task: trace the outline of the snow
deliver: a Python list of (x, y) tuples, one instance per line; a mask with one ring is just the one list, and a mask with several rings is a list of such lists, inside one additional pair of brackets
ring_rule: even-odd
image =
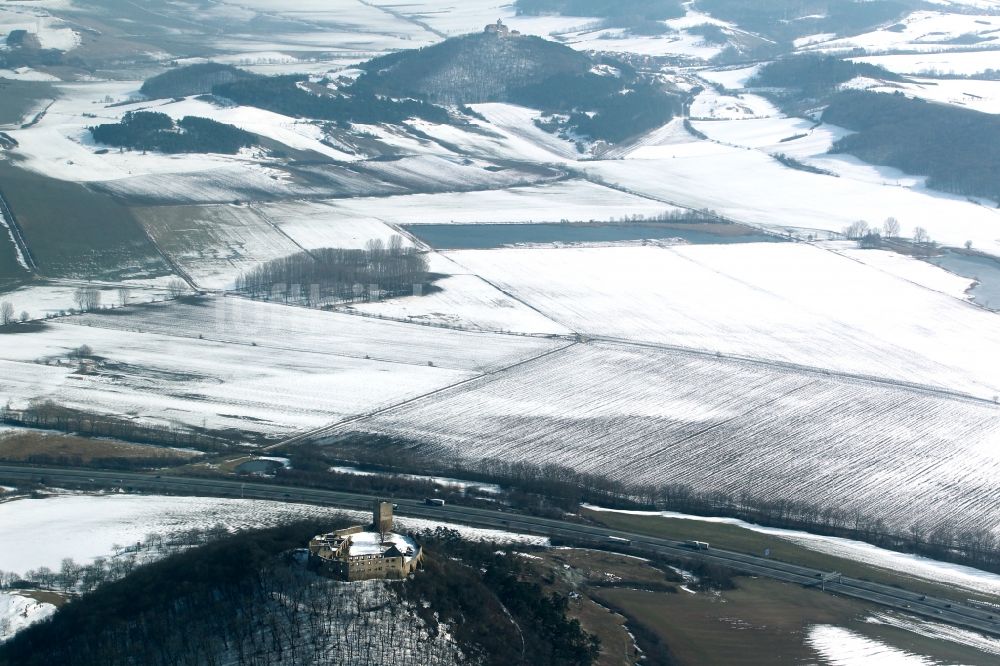
[(25, 30), (38, 39), (41, 48), (69, 51), (77, 47), (80, 43), (80, 35), (63, 21), (50, 15), (45, 7), (18, 3), (5, 3), (0, 9), (0, 34), (6, 39), (7, 34), (15, 30)]
[(1000, 639), (990, 637), (977, 632), (961, 629), (953, 626), (908, 616), (888, 612), (874, 613), (867, 619), (868, 623), (885, 625), (898, 628), (937, 640), (948, 641), (965, 645), (990, 654), (1000, 656)]
[[(378, 239), (387, 244), (392, 237), (401, 235), (398, 231), (375, 217), (362, 217), (341, 209), (336, 201), (291, 201), (287, 202), (258, 204), (254, 207), (256, 212), (299, 246), (306, 249), (331, 248), (364, 248), (369, 241)], [(402, 234), (403, 246), (413, 246), (412, 240)]]
[(938, 662), (927, 657), (913, 654), (904, 650), (892, 647), (880, 641), (866, 637), (847, 629), (830, 625), (813, 625), (809, 630), (805, 643), (813, 648), (829, 666), (869, 666), (875, 664), (882, 666), (935, 666)]
[[(590, 176), (667, 203), (696, 209), (711, 208), (733, 220), (774, 228), (803, 228), (838, 232), (857, 220), (877, 221), (893, 216), (900, 220), (904, 236), (911, 236), (914, 226), (924, 226), (935, 241), (956, 247), (971, 239), (975, 247), (992, 254), (1000, 254), (1000, 239), (996, 232), (1000, 214), (992, 205), (979, 205), (964, 198), (925, 189), (919, 177), (902, 178), (897, 170), (871, 166), (842, 156), (831, 156), (816, 165), (832, 168), (840, 166), (847, 175), (838, 178), (787, 168), (763, 152), (692, 139), (688, 142), (651, 152), (637, 150), (629, 159), (578, 163)], [(756, 121), (732, 121), (742, 124)]]
[(123, 107), (122, 113), (132, 110), (150, 110), (165, 113), (176, 121), (188, 115), (209, 118), (218, 122), (235, 126), (246, 131), (270, 138), (293, 149), (311, 151), (338, 161), (351, 161), (359, 158), (355, 155), (329, 147), (321, 142), (324, 137), (324, 131), (317, 122), (298, 119), (257, 108), (244, 106), (220, 107), (208, 102), (197, 100), (192, 97), (179, 101), (156, 101), (152, 104), (144, 102)]
[(722, 95), (712, 88), (707, 88), (702, 92), (698, 94), (691, 106), (690, 113), (691, 119), (736, 120), (775, 116), (779, 112), (771, 102), (760, 96), (750, 94)]
[[(947, 523), (951, 529), (999, 529), (1000, 518), (993, 509), (1000, 498), (996, 480), (1000, 474), (1000, 410), (994, 405), (828, 375), (645, 344), (612, 344), (592, 340), (354, 422), (338, 430), (384, 434), (423, 442), (427, 455), (473, 462), (485, 459), (561, 465), (578, 471), (601, 474), (632, 484), (685, 484), (705, 492), (745, 493), (770, 500), (782, 498), (876, 516), (903, 531), (917, 520), (928, 529)], [(617, 313), (594, 316), (607, 319), (626, 316)], [(664, 278), (644, 277), (643, 284)], [(674, 280), (685, 288), (694, 283)]]
[(205, 171), (239, 163), (239, 156), (181, 154), (171, 155), (112, 150), (102, 156), (94, 153), (102, 147), (93, 142), (87, 127), (95, 124), (117, 122), (126, 111), (142, 107), (134, 105), (106, 107), (105, 97), (120, 101), (136, 94), (141, 81), (58, 84), (56, 88), (60, 94), (37, 124), (27, 129), (16, 129), (8, 132), (20, 145), (10, 153), (25, 157), (20, 166), (63, 180), (87, 182), (112, 180), (140, 174), (155, 174)]
[(340, 216), (362, 219), (376, 219), (389, 224), (504, 223), (579, 221), (605, 221), (640, 215), (649, 217), (677, 210), (676, 206), (638, 197), (581, 180), (565, 180), (548, 184), (491, 190), (452, 193), (404, 195), (388, 197), (363, 197), (331, 201), (329, 207)]
[(41, 283), (31, 283), (6, 292), (0, 292), (0, 301), (9, 301), (14, 307), (15, 313), (28, 312), (30, 319), (40, 319), (76, 309), (78, 306), (74, 298), (75, 291), (83, 286), (97, 288), (101, 295), (101, 303), (106, 307), (119, 305), (119, 288), (129, 289), (129, 303), (134, 304), (165, 300), (170, 294), (167, 284), (175, 276), (163, 276), (155, 279), (145, 279), (127, 280), (117, 283), (65, 280), (48, 280)]
[(15, 592), (0, 591), (0, 644), (7, 640), (23, 629), (33, 624), (49, 617), (55, 612), (56, 608), (52, 603), (39, 602), (32, 598)]
[(697, 76), (708, 81), (722, 85), (724, 88), (732, 90), (745, 88), (750, 79), (756, 76), (762, 65), (755, 65), (747, 67), (741, 67), (733, 69), (701, 70), (697, 71)]
[(414, 539), (408, 536), (390, 532), (386, 534), (383, 542), (380, 533), (365, 531), (350, 536), (351, 543), (349, 551), (349, 556), (376, 555), (381, 554), (384, 544), (393, 543), (402, 553), (406, 554), (408, 549), (413, 553), (406, 560), (411, 560), (415, 557), (419, 547)]
[(8, 69), (0, 69), (0, 79), (9, 79), (23, 81), (59, 81), (59, 78), (47, 73), (38, 71), (28, 67), (20, 67), (14, 70)]
[(1000, 345), (1000, 319), (994, 314), (817, 247), (797, 242), (659, 247), (471, 250), (446, 253), (458, 264), (568, 328), (589, 335), (683, 347), (941, 387), (991, 399), (1000, 392), (1000, 361), (987, 351)]
[[(17, 407), (33, 399), (51, 399), (69, 407), (143, 421), (214, 429), (237, 428), (250, 433), (288, 433), (297, 428), (313, 428), (432, 391), (474, 376), (468, 371), (427, 365), (426, 361), (410, 363), (365, 359), (339, 353), (335, 335), (327, 339), (327, 347), (308, 352), (282, 348), (280, 338), (254, 346), (147, 333), (121, 331), (60, 323), (47, 325), (44, 330), (20, 335), (16, 345), (0, 348), (0, 366), (5, 377), (6, 397)], [(83, 374), (67, 354), (85, 343), (105, 360)], [(447, 366), (449, 359), (438, 359)]]
[(238, 277), (261, 263), (298, 253), (303, 249), (273, 225), (266, 216), (254, 205), (219, 204), (198, 206), (160, 206), (135, 209), (136, 215), (151, 237), (192, 280), (201, 289), (233, 289)]
[(975, 281), (950, 272), (932, 263), (886, 250), (869, 249), (858, 249), (853, 241), (834, 241), (820, 244), (826, 246), (837, 246), (832, 250), (844, 256), (926, 288), (964, 300), (969, 300), (969, 292)]
[(457, 145), (466, 150), (483, 155), (500, 155), (511, 158), (543, 162), (558, 162), (576, 157), (579, 153), (574, 143), (537, 127), (534, 122), (542, 115), (539, 111), (511, 104), (494, 103), (470, 105), (472, 109), (487, 119), (486, 123), (473, 118), (472, 125), (481, 129), (476, 133), (451, 126), (433, 125), (416, 121), (410, 124), (430, 135)]
[(880, 81), (864, 78), (859, 78), (845, 84), (844, 87), (863, 89), (874, 92), (891, 93), (902, 92), (906, 96), (987, 113), (1000, 114), (1000, 81), (957, 79), (923, 79), (915, 78), (905, 83)]
[(366, 476), (388, 476), (410, 480), (427, 481), (441, 486), (453, 488), (464, 491), (471, 489), (477, 491), (488, 494), (498, 494), (502, 491), (499, 485), (465, 480), (449, 477), (445, 477), (398, 473), (365, 471), (353, 467), (343, 466), (332, 466), (329, 471), (339, 473)]
[(435, 282), (434, 286), (440, 290), (425, 295), (399, 297), (377, 302), (350, 305), (349, 310), (395, 319), (475, 330), (554, 335), (568, 335), (571, 331), (523, 304), (476, 275), (469, 274), (445, 256), (436, 253), (432, 254), (431, 270), (436, 273), (446, 273), (446, 277)]
[[(0, 541), (9, 547), (0, 550), (0, 570), (22, 573), (43, 566), (58, 570), (63, 558), (71, 558), (79, 564), (89, 563), (98, 557), (112, 557), (115, 553), (115, 545), (126, 546), (141, 542), (151, 533), (169, 535), (193, 529), (206, 530), (220, 525), (230, 531), (262, 528), (302, 519), (345, 516), (351, 519), (370, 519), (370, 513), (307, 505), (258, 500), (177, 496), (111, 494), (107, 495), (65, 495), (0, 503)], [(547, 544), (546, 538), (461, 526), (429, 520), (397, 517), (395, 521), (400, 528), (413, 531), (443, 527), (459, 530), (465, 538), (514, 543)]]
[(986, 594), (1000, 594), (1000, 575), (961, 565), (935, 560), (917, 555), (903, 553), (882, 548), (860, 541), (837, 537), (814, 534), (804, 531), (767, 527), (733, 518), (707, 517), (668, 511), (641, 511), (608, 509), (591, 505), (584, 505), (589, 510), (647, 516), (658, 516), (664, 518), (726, 524), (784, 539), (811, 550), (867, 564), (922, 579)]
[(869, 52), (882, 52), (894, 50), (925, 51), (968, 50), (970, 45), (949, 43), (951, 40), (968, 35), (979, 35), (985, 39), (984, 44), (988, 44), (1000, 28), (1000, 16), (974, 13), (950, 13), (926, 10), (913, 12), (896, 24), (904, 27), (900, 30), (881, 28), (864, 34), (836, 39), (803, 46), (800, 50), (809, 51), (842, 51), (859, 48)]
[(965, 76), (978, 74), (988, 69), (1000, 70), (1000, 50), (978, 50), (972, 51), (914, 54), (897, 54), (859, 57), (850, 59), (857, 62), (865, 62), (880, 66), (890, 71), (902, 74), (916, 74), (939, 73), (947, 75)]
[[(18, 335), (17, 344), (0, 346), (0, 372), (5, 378), (5, 397), (18, 407), (33, 399), (51, 399), (70, 407), (149, 422), (190, 427), (233, 428), (264, 435), (287, 434), (296, 429), (311, 428), (360, 415), (431, 392), (550, 350), (559, 343), (539, 338), (493, 335), (411, 325), (363, 317), (219, 297), (194, 306), (174, 303), (112, 315), (94, 314), (63, 319), (39, 331)], [(68, 354), (85, 343), (103, 360), (83, 373)]]

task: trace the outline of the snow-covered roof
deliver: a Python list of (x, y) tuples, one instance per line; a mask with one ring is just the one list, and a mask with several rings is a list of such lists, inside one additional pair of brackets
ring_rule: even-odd
[(419, 548), (416, 542), (410, 537), (394, 533), (388, 534), (384, 543), (380, 543), (380, 535), (376, 532), (366, 531), (350, 535), (351, 543), (348, 556), (380, 555), (394, 544), (399, 551), (405, 555), (410, 548), (410, 555), (406, 556), (408, 561), (415, 557)]

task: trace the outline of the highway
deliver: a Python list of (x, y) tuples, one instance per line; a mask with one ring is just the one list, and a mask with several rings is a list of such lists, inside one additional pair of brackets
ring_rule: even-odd
[[(400, 515), (557, 538), (587, 546), (599, 545), (612, 550), (638, 551), (645, 555), (658, 554), (676, 557), (698, 557), (740, 572), (797, 584), (817, 586), (829, 572), (777, 561), (754, 555), (713, 548), (697, 552), (683, 542), (614, 530), (599, 526), (458, 505), (430, 506), (418, 500), (395, 499)], [(263, 482), (103, 471), (67, 468), (0, 465), (0, 481), (15, 482), (28, 481), (54, 485), (106, 487), (119, 485), (136, 491), (278, 500), (352, 509), (369, 510), (375, 497), (363, 494), (277, 485)], [(924, 595), (904, 589), (865, 581), (844, 576), (822, 583), (826, 591), (859, 599), (986, 634), (1000, 637), (1000, 608), (993, 610)], [(609, 537), (628, 540), (630, 544), (612, 541)]]

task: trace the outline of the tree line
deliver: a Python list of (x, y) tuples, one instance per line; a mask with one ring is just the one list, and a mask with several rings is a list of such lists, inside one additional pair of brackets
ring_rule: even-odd
[(271, 299), (314, 306), (332, 302), (376, 300), (385, 297), (409, 294), (419, 291), (429, 284), (431, 278), (426, 255), (404, 245), (401, 237), (397, 235), (391, 238), (387, 244), (377, 239), (369, 242), (365, 249), (327, 248), (298, 253), (262, 264), (241, 275), (236, 282), (236, 289), (252, 298)]
[(889, 525), (881, 516), (803, 501), (758, 496), (750, 492), (701, 491), (687, 484), (636, 484), (555, 464), (539, 465), (488, 458), (477, 461), (452, 461), (444, 464), (420, 441), (362, 432), (345, 435), (323, 446), (320, 454), (339, 460), (348, 460), (378, 468), (431, 475), (440, 475), (497, 484), (503, 487), (514, 505), (538, 515), (561, 518), (565, 513), (578, 511), (581, 504), (588, 503), (610, 508), (677, 511), (696, 515), (731, 517), (766, 526), (802, 530), (817, 534), (855, 539), (890, 549), (918, 554), (935, 559), (962, 564), (1000, 573), (1000, 538), (990, 530), (962, 528), (947, 522), (925, 525), (917, 519), (904, 529)]
[[(34, 400), (22, 409), (14, 408), (8, 403), (0, 407), (0, 423), (22, 427), (45, 429), (96, 437), (106, 437), (135, 443), (182, 447), (193, 447), (202, 450), (224, 450), (246, 438), (237, 433), (205, 432), (197, 430), (174, 428), (141, 423), (107, 414), (90, 413), (60, 405), (50, 400)], [(90, 354), (89, 350), (77, 358), (85, 361)], [(37, 459), (31, 462), (60, 462), (55, 460)], [(162, 459), (157, 459), (157, 464), (162, 464)]]

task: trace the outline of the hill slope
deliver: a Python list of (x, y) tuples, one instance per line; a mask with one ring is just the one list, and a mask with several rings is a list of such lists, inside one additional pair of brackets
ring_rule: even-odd
[(414, 51), (404, 51), (373, 59), (362, 66), (366, 73), (358, 83), (389, 94), (423, 96), (432, 101), (449, 104), (509, 101), (512, 90), (538, 83), (558, 74), (584, 74), (592, 66), (587, 56), (563, 45), (534, 36), (500, 37), (494, 34), (480, 33), (461, 36)]

